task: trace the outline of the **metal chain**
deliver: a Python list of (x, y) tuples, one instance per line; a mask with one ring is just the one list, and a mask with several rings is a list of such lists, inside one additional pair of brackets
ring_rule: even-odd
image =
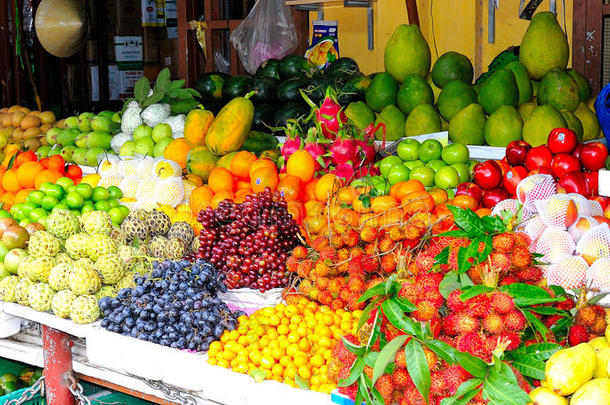
[(9, 400), (3, 404), (6, 405), (20, 405), (34, 398), (39, 392), (41, 396), (44, 396), (45, 391), (44, 390), (44, 376), (41, 376), (33, 385), (25, 390), (22, 394), (20, 398), (16, 399)]
[(84, 394), (84, 390), (82, 386), (77, 381), (75, 377), (70, 373), (66, 373), (65, 378), (67, 384), (67, 388), (78, 402), (79, 404), (84, 405), (91, 405), (91, 400)]
[(179, 391), (175, 389), (168, 386), (160, 381), (155, 380), (151, 380), (144, 378), (140, 378), (146, 385), (163, 393), (166, 398), (172, 401), (176, 401), (182, 405), (197, 405), (197, 401), (195, 397)]

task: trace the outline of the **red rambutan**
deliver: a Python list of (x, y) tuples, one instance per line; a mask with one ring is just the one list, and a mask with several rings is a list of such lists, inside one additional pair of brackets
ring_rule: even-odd
[(405, 351), (401, 349), (399, 349), (396, 353), (394, 361), (397, 366), (398, 367), (402, 368), (406, 368), (406, 360)]
[(509, 270), (511, 266), (510, 259), (506, 253), (495, 252), (490, 254), (489, 259), (493, 267), (500, 270), (500, 271), (505, 272)]
[(388, 374), (384, 374), (376, 381), (375, 386), (381, 395), (385, 399), (391, 399), (394, 388), (393, 380), (392, 376)]
[(537, 267), (530, 266), (513, 273), (515, 277), (519, 280), (523, 282), (532, 283), (536, 283), (542, 279), (543, 273), (541, 269)]
[(352, 292), (361, 292), (364, 290), (365, 282), (363, 278), (356, 276), (351, 276), (347, 284), (348, 289)]
[(427, 272), (433, 268), (434, 264), (434, 258), (428, 255), (424, 254), (418, 254), (415, 260), (416, 265), (420, 272)]
[(446, 387), (444, 378), (442, 372), (438, 371), (440, 372), (432, 372), (431, 375), (431, 380), (430, 393), (437, 394), (444, 394), (446, 391)]
[(381, 257), (381, 269), (386, 273), (392, 273), (396, 268), (396, 261), (393, 254), (387, 254), (382, 256)]
[(507, 348), (507, 350), (513, 350), (517, 348), (518, 348), (521, 343), (521, 337), (517, 333), (510, 332), (506, 333), (503, 333), (499, 335), (500, 342), (504, 342), (508, 343)]
[(509, 295), (505, 293), (499, 292), (495, 292), (491, 297), (491, 304), (492, 308), (496, 313), (503, 314), (509, 313), (511, 311), (515, 308), (514, 302), (513, 298)]
[(454, 319), (454, 328), (459, 334), (463, 334), (475, 332), (479, 327), (479, 321), (468, 313), (464, 312), (454, 314), (455, 318)]
[(393, 241), (387, 236), (386, 236), (379, 241), (379, 250), (382, 252), (388, 252), (394, 248), (396, 244), (397, 243)]
[(406, 369), (401, 367), (397, 367), (392, 375), (392, 379), (393, 383), (396, 388), (401, 388), (403, 389), (409, 387), (412, 383), (411, 377)]
[(501, 315), (495, 313), (491, 313), (484, 318), (482, 323), (483, 327), (488, 333), (493, 334), (497, 334), (501, 332), (504, 328), (504, 323)]
[(465, 302), (468, 313), (475, 317), (482, 318), (489, 314), (491, 311), (491, 306), (489, 297), (485, 294), (481, 294), (469, 299)]
[(460, 336), (457, 340), (456, 348), (460, 351), (469, 353), (473, 355), (478, 355), (482, 352), (483, 346), (483, 340), (479, 334), (475, 332), (471, 332)]
[(362, 260), (362, 266), (363, 270), (367, 273), (372, 273), (377, 272), (378, 269), (379, 271), (379, 260), (376, 258), (370, 257)]
[(413, 317), (419, 321), (428, 321), (432, 319), (437, 313), (437, 308), (433, 304), (428, 301), (420, 301), (417, 305), (417, 310), (412, 313)]
[(518, 268), (524, 268), (530, 265), (532, 260), (531, 254), (528, 248), (523, 246), (515, 246), (512, 252), (511, 261), (514, 266)]
[(349, 229), (341, 235), (345, 246), (352, 247), (356, 246), (358, 244), (359, 240), (359, 235), (357, 231), (353, 229)]
[(582, 325), (574, 325), (569, 328), (568, 334), (568, 342), (570, 346), (575, 346), (579, 344), (584, 342), (588, 342), (590, 336), (588, 331), (586, 327)]
[(339, 309), (344, 309), (346, 304), (345, 303), (342, 299), (338, 298), (336, 298), (332, 300), (330, 304), (330, 308), (335, 311)]
[(447, 298), (447, 305), (450, 310), (454, 312), (458, 312), (463, 311), (466, 307), (466, 306), (464, 302), (460, 297), (461, 293), (462, 295), (462, 290), (456, 289), (451, 292)]
[(588, 327), (592, 327), (595, 323), (598, 316), (596, 311), (593, 306), (583, 306), (577, 310), (574, 320), (575, 324), (582, 325)]
[(518, 310), (514, 310), (504, 315), (503, 319), (505, 328), (507, 331), (516, 332), (522, 331), (526, 326), (526, 320), (523, 314)]
[(465, 382), (471, 378), (471, 374), (464, 369), (460, 366), (456, 364), (444, 368), (442, 372), (443, 377), (445, 382), (445, 386), (450, 395), (454, 395), (460, 385)]
[(456, 314), (450, 314), (443, 318), (442, 319), (441, 324), (441, 328), (442, 332), (446, 335), (453, 336), (457, 335), (459, 333), (456, 329)]
[(398, 294), (399, 297), (404, 298), (408, 300), (413, 303), (417, 301), (419, 297), (420, 292), (420, 288), (417, 285), (406, 282), (404, 283), (403, 283), (401, 288)]
[(373, 241), (377, 238), (378, 234), (377, 230), (375, 227), (369, 226), (364, 226), (360, 232), (360, 237), (363, 241), (368, 243)]
[(595, 322), (590, 328), (591, 333), (599, 336), (604, 335), (607, 325), (607, 321), (606, 323), (605, 317), (598, 317)]
[(492, 246), (494, 251), (506, 253), (510, 253), (514, 247), (515, 241), (515, 237), (510, 233), (503, 233), (493, 237), (492, 242)]
[(531, 242), (531, 238), (525, 233), (521, 232), (517, 232), (514, 234), (515, 240), (515, 245), (528, 248), (530, 246)]

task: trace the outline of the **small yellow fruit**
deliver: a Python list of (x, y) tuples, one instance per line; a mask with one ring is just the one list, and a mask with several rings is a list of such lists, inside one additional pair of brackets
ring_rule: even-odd
[(96, 173), (94, 174), (89, 174), (83, 177), (81, 181), (81, 183), (85, 183), (90, 185), (92, 187), (96, 187), (102, 177), (98, 174)]
[(530, 399), (533, 401), (527, 404), (529, 405), (568, 405), (568, 400), (565, 398), (552, 392), (549, 388), (540, 387), (533, 390), (529, 393)]

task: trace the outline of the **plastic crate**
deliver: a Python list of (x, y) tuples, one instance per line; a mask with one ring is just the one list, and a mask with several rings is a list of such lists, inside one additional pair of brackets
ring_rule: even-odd
[(110, 403), (114, 405), (148, 405), (153, 403), (137, 398), (122, 393), (116, 392), (114, 393), (105, 395), (94, 398), (90, 398), (92, 405), (99, 405), (106, 404)]

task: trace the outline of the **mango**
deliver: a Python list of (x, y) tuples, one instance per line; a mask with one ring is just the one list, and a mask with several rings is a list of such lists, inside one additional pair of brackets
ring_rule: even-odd
[(564, 396), (570, 395), (574, 393), (593, 377), (596, 368), (597, 360), (595, 349), (587, 343), (582, 343), (573, 347), (557, 351), (547, 361), (545, 371), (546, 382), (549, 389), (558, 394)]
[(610, 379), (606, 378), (597, 378), (588, 382), (582, 386), (575, 392), (570, 401), (570, 405), (603, 405), (610, 404)]
[(552, 391), (547, 388), (543, 387), (538, 387), (533, 390), (529, 393), (530, 399), (533, 401), (527, 404), (530, 405), (568, 405), (568, 400), (565, 398), (552, 392)]

